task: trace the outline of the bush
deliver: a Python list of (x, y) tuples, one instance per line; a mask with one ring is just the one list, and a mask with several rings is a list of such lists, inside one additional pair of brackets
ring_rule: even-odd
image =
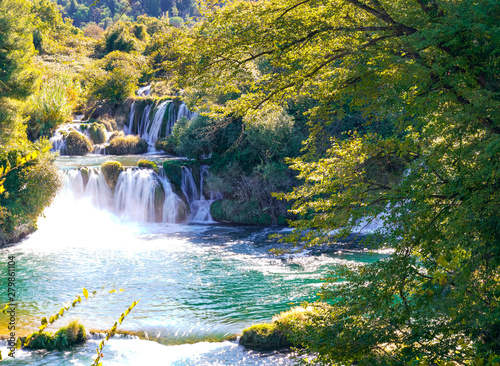
[(169, 19), (170, 26), (171, 25), (177, 28), (180, 28), (184, 26), (184, 20), (180, 17), (173, 17)]
[(158, 139), (155, 143), (155, 149), (158, 151), (162, 151), (170, 155), (175, 155), (176, 140), (171, 136), (167, 136), (169, 137)]
[(129, 52), (137, 49), (138, 47), (137, 40), (131, 35), (127, 26), (124, 22), (119, 21), (110, 28), (104, 32), (104, 36), (102, 45), (104, 46), (104, 50), (107, 54), (113, 51), (118, 51)]
[(26, 348), (33, 349), (60, 350), (64, 350), (74, 345), (84, 343), (86, 340), (86, 332), (84, 326), (75, 320), (70, 322), (68, 326), (60, 328), (55, 334), (47, 332), (40, 333), (36, 332), (27, 337), (25, 341), (27, 344)]
[(61, 181), (57, 168), (53, 163), (53, 155), (47, 151), (51, 145), (45, 138), (34, 144), (30, 144), (19, 148), (7, 150), (0, 145), (0, 166), (6, 167), (8, 161), (12, 167), (16, 166), (16, 161), (28, 154), (37, 153), (36, 158), (8, 172), (2, 179), (5, 178), (4, 186), (5, 190), (0, 196), (0, 247), (8, 243), (15, 242), (35, 230), (38, 217), (52, 201), (61, 185)]
[(89, 90), (91, 96), (98, 100), (103, 100), (112, 103), (118, 103), (133, 95), (134, 95), (138, 81), (138, 72), (132, 68), (118, 67), (109, 72), (105, 72), (99, 77), (94, 78), (90, 81)]
[(90, 141), (89, 141), (87, 137), (75, 131), (71, 131), (68, 135), (65, 140), (66, 144), (66, 151), (67, 155), (74, 156), (72, 155), (82, 156), (92, 151), (92, 145)]
[(107, 183), (109, 187), (113, 190), (116, 185), (118, 179), (120, 174), (124, 169), (120, 163), (116, 161), (108, 161), (104, 163), (103, 163), (101, 167), (101, 172), (102, 172)]
[(138, 161), (138, 167), (142, 169), (151, 169), (155, 171), (157, 173), (159, 173), (159, 169), (156, 163), (152, 161), (146, 160), (142, 160)]
[(49, 77), (43, 80), (39, 88), (28, 100), (26, 113), (28, 117), (27, 126), (28, 135), (31, 140), (35, 140), (42, 136), (49, 136), (58, 126), (71, 119), (72, 111), (78, 102), (81, 91), (79, 84), (73, 81), (67, 76), (63, 75), (58, 77)]
[(89, 128), (89, 131), (90, 137), (94, 144), (101, 144), (105, 142), (106, 142), (106, 129), (104, 125), (105, 124), (97, 123), (92, 123)]
[(275, 350), (289, 347), (293, 345), (288, 341), (284, 332), (282, 331), (274, 324), (264, 324), (254, 325), (244, 330), (239, 342), (243, 346), (250, 349), (263, 350)]
[(112, 134), (111, 135), (109, 139), (109, 143), (110, 142), (114, 139), (118, 137), (124, 138), (125, 136), (124, 132), (122, 131), (117, 131)]
[(148, 145), (146, 141), (140, 137), (131, 135), (128, 135), (123, 137), (116, 137), (111, 140), (109, 146), (106, 147), (106, 153), (114, 155), (139, 154), (146, 153), (148, 149)]

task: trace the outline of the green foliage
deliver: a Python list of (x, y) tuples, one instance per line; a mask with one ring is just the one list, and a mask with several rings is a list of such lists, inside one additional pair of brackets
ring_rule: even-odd
[(116, 161), (107, 161), (101, 165), (101, 172), (102, 172), (107, 183), (109, 187), (113, 190), (115, 187), (120, 174), (124, 169), (120, 163)]
[(155, 149), (158, 151), (163, 151), (168, 154), (173, 155), (175, 154), (175, 150), (174, 150), (178, 142), (175, 139), (171, 134), (169, 137), (163, 138), (158, 139), (155, 143)]
[(65, 139), (66, 145), (66, 151), (67, 155), (71, 155), (82, 156), (92, 151), (92, 145), (88, 138), (82, 134), (76, 131), (71, 131)]
[(103, 36), (103, 40), (104, 52), (109, 53), (115, 51), (129, 52), (134, 50), (138, 50), (138, 46), (137, 41), (134, 36), (131, 35), (128, 27), (123, 21), (119, 21), (110, 28), (106, 30)]
[(106, 153), (113, 155), (139, 154), (147, 152), (148, 146), (147, 142), (143, 139), (138, 136), (128, 135), (123, 137), (119, 136), (116, 137), (111, 140), (109, 146), (106, 147)]
[(115, 131), (118, 129), (116, 121), (111, 117), (108, 115), (105, 115), (101, 116), (97, 119), (98, 123), (99, 123), (105, 126), (106, 130), (106, 131), (110, 132)]
[(28, 99), (26, 111), (28, 118), (27, 124), (28, 134), (31, 140), (35, 140), (42, 136), (50, 136), (57, 127), (63, 123), (71, 119), (72, 112), (79, 100), (79, 96), (81, 92), (79, 83), (75, 82), (67, 75), (62, 74), (57, 76), (47, 77), (43, 78), (39, 88)]
[(117, 67), (108, 72), (97, 71), (93, 76), (88, 88), (90, 94), (93, 98), (111, 103), (118, 103), (133, 95), (135, 91), (139, 76), (133, 68), (127, 68)]
[(53, 164), (53, 157), (49, 152), (51, 145), (47, 140), (41, 140), (35, 144), (25, 142), (16, 148), (7, 148), (0, 146), (0, 170), (4, 170), (0, 176), (0, 245), (18, 240), (36, 229), (36, 222), (43, 209), (51, 203), (61, 185), (57, 169)]
[(155, 171), (157, 174), (159, 171), (159, 169), (156, 163), (152, 161), (146, 160), (139, 160), (137, 164), (138, 167), (142, 169), (151, 169)]
[(169, 19), (170, 26), (171, 25), (175, 27), (180, 28), (184, 26), (184, 20), (180, 17), (175, 16)]
[(106, 127), (101, 123), (92, 123), (89, 128), (89, 131), (90, 137), (94, 144), (101, 144), (105, 142), (106, 142)]
[(72, 346), (86, 342), (86, 332), (84, 326), (74, 319), (65, 327), (60, 328), (55, 334), (47, 332), (36, 332), (27, 337), (25, 341), (25, 347), (30, 349), (63, 350), (67, 349)]
[[(498, 354), (498, 263), (499, 172), (500, 122), (498, 116), (500, 75), (497, 51), (500, 35), (498, 22), (490, 14), (498, 13), (498, 1), (379, 1), (336, 0), (325, 2), (272, 0), (261, 2), (230, 1), (223, 7), (210, 3), (204, 10), (204, 20), (182, 33), (184, 48), (178, 48), (176, 58), (163, 64), (170, 72), (177, 71), (177, 79), (187, 96), (211, 108), (211, 115), (239, 117), (248, 122), (266, 108), (285, 103), (292, 106), (305, 97), (313, 99), (316, 105), (307, 109), (311, 133), (304, 156), (290, 161), (303, 183), (290, 194), (276, 196), (288, 199), (299, 219), (294, 222), (295, 231), (287, 240), (314, 244), (333, 240), (376, 218), (384, 220), (385, 228), (372, 238), (395, 249), (388, 260), (353, 268), (343, 267), (334, 273), (321, 293), (333, 306), (321, 313), (302, 329), (301, 343), (311, 352), (319, 354), (316, 364), (438, 364), (449, 363), (472, 364), (489, 362), (490, 355)], [(233, 95), (221, 105), (219, 96)], [(338, 132), (352, 130), (342, 137)]]
[(239, 341), (240, 344), (249, 349), (266, 350), (275, 350), (290, 347), (291, 343), (287, 341), (286, 335), (274, 324), (257, 324), (243, 330), (243, 333)]

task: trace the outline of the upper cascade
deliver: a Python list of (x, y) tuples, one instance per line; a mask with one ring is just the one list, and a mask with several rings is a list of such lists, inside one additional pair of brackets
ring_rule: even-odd
[(165, 100), (156, 102), (145, 100), (141, 101), (133, 102), (130, 109), (128, 120), (128, 126), (124, 126), (124, 132), (127, 134), (136, 134), (145, 139), (150, 147), (150, 151), (154, 151), (155, 142), (162, 137), (168, 136), (172, 133), (175, 123), (183, 117), (189, 120), (195, 118), (197, 114), (189, 111), (186, 105), (182, 103), (178, 106), (171, 100)]

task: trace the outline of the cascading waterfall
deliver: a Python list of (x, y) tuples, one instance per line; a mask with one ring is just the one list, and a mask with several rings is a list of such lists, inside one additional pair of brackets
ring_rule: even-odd
[(127, 134), (131, 134), (132, 132), (134, 119), (135, 113), (135, 102), (136, 101), (132, 102), (129, 114), (129, 124), (128, 126), (124, 126), (124, 133)]
[(163, 101), (158, 107), (154, 116), (152, 123), (143, 135), (141, 135), (148, 143), (152, 147), (158, 139), (160, 135), (161, 129), (162, 124), (165, 113), (171, 101)]
[(120, 174), (113, 194), (102, 173), (96, 169), (90, 169), (86, 183), (81, 170), (75, 169), (64, 172), (64, 193), (75, 200), (88, 199), (94, 207), (112, 212), (123, 220), (138, 222), (153, 222), (174, 223), (186, 221), (188, 210), (186, 204), (173, 191), (169, 181), (163, 171), (158, 174), (152, 170), (129, 168)]
[(155, 151), (154, 148), (155, 142), (162, 137), (169, 136), (172, 132), (175, 124), (179, 119), (184, 117), (190, 120), (199, 114), (190, 112), (186, 105), (183, 103), (177, 108), (175, 104), (172, 100), (165, 100), (156, 105), (146, 100), (140, 102), (143, 107), (145, 103), (150, 103), (145, 106), (140, 115), (137, 115), (141, 110), (135, 102), (132, 103), (129, 114), (128, 125), (124, 127), (125, 134), (137, 134), (147, 141), (151, 151)]
[(203, 164), (200, 168), (200, 190), (198, 191), (191, 169), (184, 166), (182, 168), (182, 181), (181, 188), (190, 206), (191, 210), (190, 221), (200, 223), (211, 223), (215, 222), (210, 213), (210, 206), (215, 200), (223, 198), (219, 191), (219, 193), (210, 194), (210, 200), (206, 199), (204, 194), (203, 187), (205, 177), (208, 176), (208, 167)]

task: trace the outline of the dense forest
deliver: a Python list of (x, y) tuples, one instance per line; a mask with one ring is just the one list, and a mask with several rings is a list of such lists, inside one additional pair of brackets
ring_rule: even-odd
[[(9, 243), (34, 230), (39, 213), (49, 204), (60, 184), (47, 138), (77, 111), (99, 124), (113, 119), (122, 130), (132, 102), (142, 99), (134, 94), (138, 87), (151, 83), (151, 98), (178, 98), (200, 114), (195, 118), (178, 120), (171, 134), (156, 142), (156, 149), (210, 165), (211, 173), (207, 185), (225, 196), (210, 207), (214, 218), (240, 223), (289, 224), (294, 230), (282, 240), (306, 246), (332, 243), (377, 219), (385, 224), (365, 241), (370, 248), (392, 248), (389, 258), (361, 266), (341, 266), (329, 274), (320, 292), (321, 300), (295, 319), (274, 324), (307, 354), (317, 354), (311, 364), (406, 365), (497, 365), (500, 361), (499, 253), (500, 233), (500, 97), (500, 7), (497, 1), (424, 0), (236, 1), (220, 3), (183, 1), (116, 1), (84, 2), (3, 0), (0, 9), (0, 64), (2, 68), (0, 94), (0, 240)], [(116, 144), (127, 142), (122, 135)]]

